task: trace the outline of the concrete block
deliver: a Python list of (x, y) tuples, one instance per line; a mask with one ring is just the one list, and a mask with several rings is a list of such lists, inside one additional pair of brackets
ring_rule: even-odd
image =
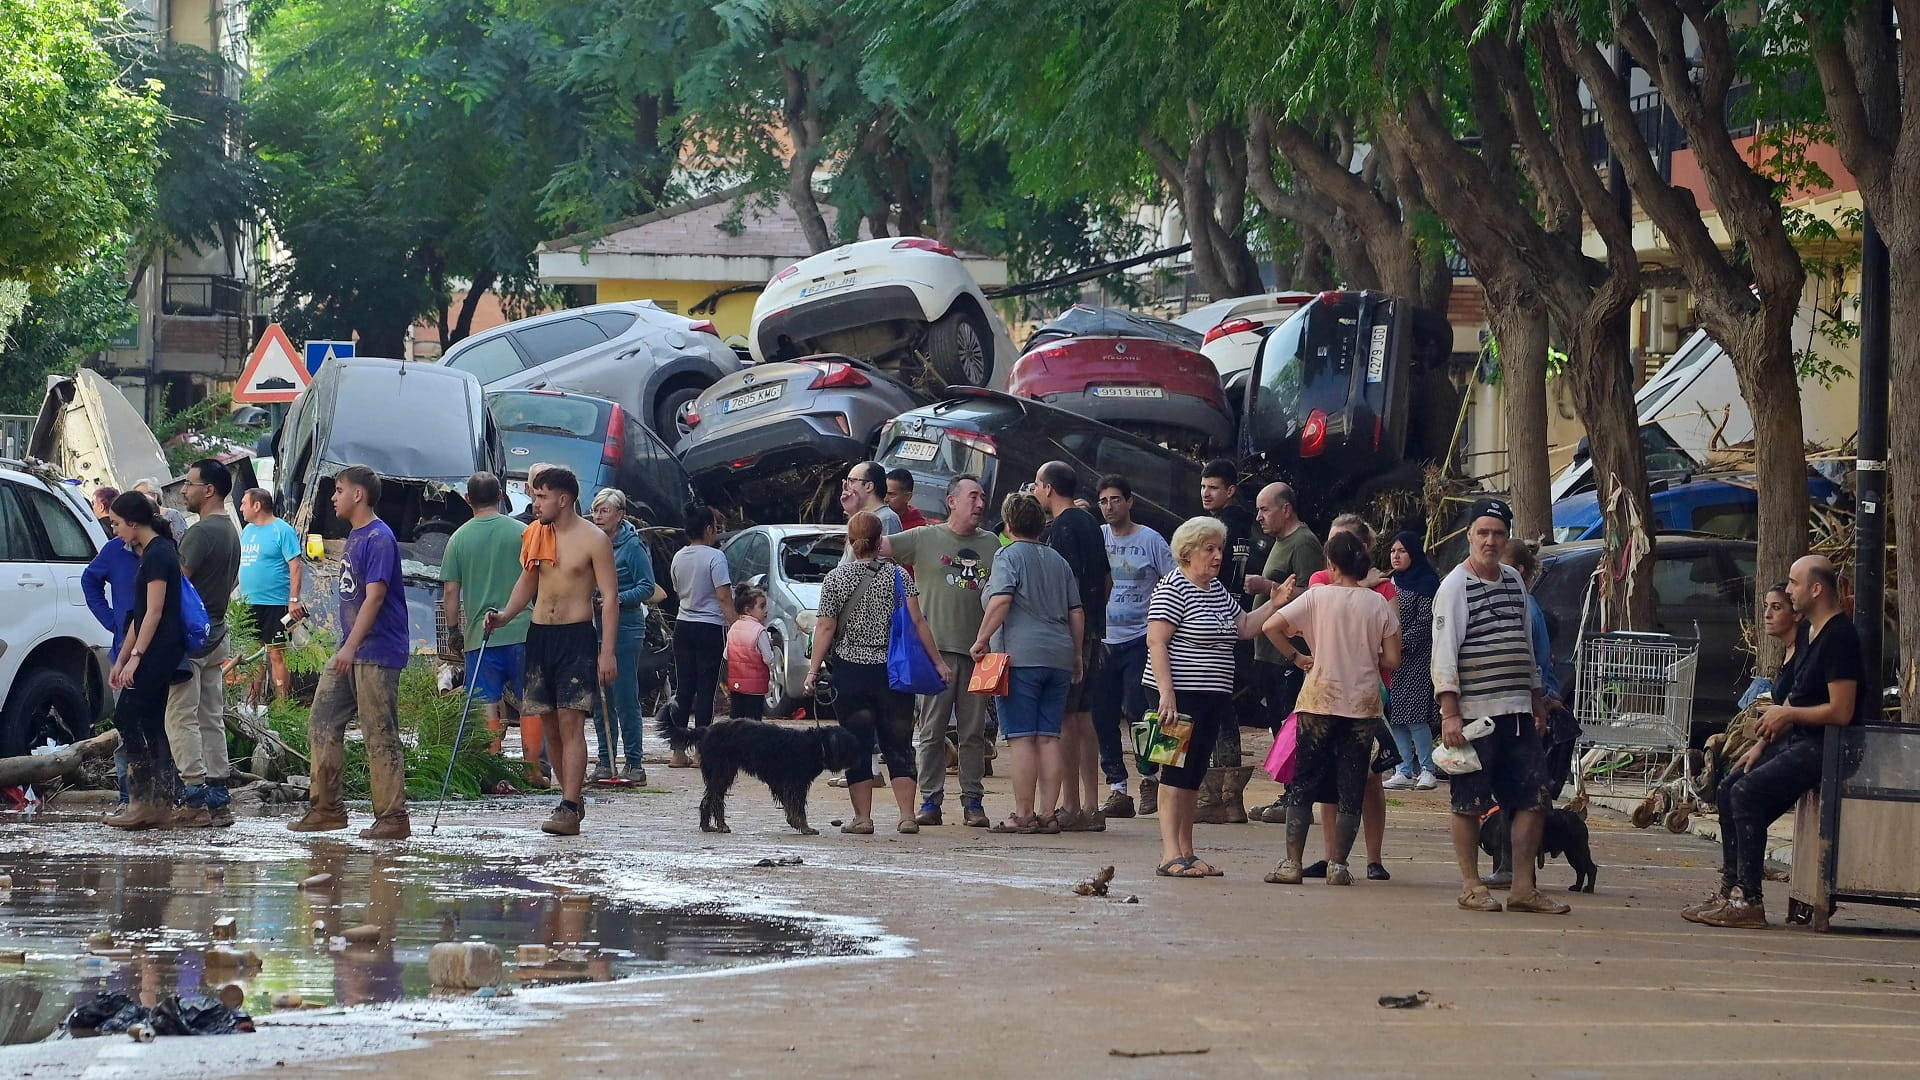
[(237, 930), (237, 923), (235, 918), (231, 916), (224, 916), (215, 920), (212, 929), (212, 937), (217, 940), (231, 940), (235, 938)]
[(428, 961), (430, 982), (437, 987), (460, 989), (476, 989), (492, 985), (499, 980), (502, 955), (496, 946), (483, 942), (441, 942), (430, 950)]
[(377, 944), (382, 938), (385, 932), (382, 927), (372, 924), (364, 924), (347, 928), (341, 934), (349, 944), (368, 945)]

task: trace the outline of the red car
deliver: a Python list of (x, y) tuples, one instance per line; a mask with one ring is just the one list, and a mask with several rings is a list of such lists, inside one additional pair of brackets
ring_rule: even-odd
[(1008, 394), (1041, 402), (1124, 429), (1171, 448), (1204, 457), (1232, 446), (1235, 419), (1214, 364), (1200, 352), (1201, 335), (1171, 322), (1109, 308), (1075, 305), (1035, 331), (1009, 373)]

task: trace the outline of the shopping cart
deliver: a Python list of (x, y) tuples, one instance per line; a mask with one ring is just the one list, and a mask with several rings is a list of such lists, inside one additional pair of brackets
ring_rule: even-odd
[(1646, 800), (1633, 816), (1635, 825), (1644, 829), (1662, 813), (1669, 831), (1683, 832), (1698, 795), (1688, 750), (1699, 644), (1659, 633), (1606, 632), (1582, 641), (1576, 659), (1574, 711), (1581, 729), (1579, 755), (1582, 788), (1599, 788), (1607, 794), (1643, 795)]

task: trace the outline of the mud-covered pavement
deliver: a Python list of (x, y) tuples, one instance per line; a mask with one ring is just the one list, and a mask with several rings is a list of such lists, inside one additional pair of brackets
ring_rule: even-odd
[[(452, 1080), (479, 1076), (916, 1074), (1162, 1076), (1177, 1068), (1213, 1075), (1608, 1076), (1663, 1071), (1692, 1076), (1911, 1075), (1920, 1056), (1920, 918), (1893, 909), (1843, 908), (1828, 936), (1796, 928), (1749, 934), (1690, 926), (1675, 913), (1708, 886), (1716, 851), (1693, 837), (1637, 831), (1597, 810), (1592, 822), (1600, 888), (1564, 918), (1459, 912), (1446, 840), (1445, 791), (1395, 795), (1386, 849), (1391, 883), (1262, 885), (1282, 838), (1278, 825), (1201, 826), (1200, 847), (1229, 873), (1209, 881), (1154, 879), (1154, 820), (1115, 821), (1106, 833), (999, 837), (953, 825), (905, 835), (795, 837), (755, 781), (735, 788), (729, 837), (698, 832), (694, 772), (651, 770), (661, 793), (625, 790), (597, 795), (580, 838), (562, 841), (537, 832), (546, 800), (501, 800), (448, 811), (439, 830), (399, 845), (290, 835), (276, 818), (253, 818), (218, 833), (129, 836), (47, 815), (0, 830), (0, 874), (15, 874), (13, 901), (0, 909), (0, 938), (18, 931), (22, 867), (70, 867), (75, 885), (117, 857), (178, 865), (164, 911), (208, 920), (222, 895), (251, 894), (236, 940), (274, 940), (248, 1004), (276, 985), (307, 979), (311, 996), (338, 1003), (359, 992), (305, 916), (349, 926), (386, 907), (397, 912), (392, 956), (374, 957), (403, 992), (398, 1003), (265, 1012), (257, 1034), (135, 1043), (123, 1037), (0, 1047), (0, 1073), (29, 1077), (306, 1076), (375, 1070)], [(522, 988), (508, 996), (431, 998), (409, 990), (408, 964), (434, 940), (477, 935), (501, 945), (589, 942), (614, 980)], [(1070, 887), (1108, 862), (1119, 868), (1108, 899), (1077, 898)], [(810, 807), (816, 826), (843, 815), (845, 794), (820, 781)], [(1427, 1007), (1386, 1011), (1379, 996), (1429, 992)], [(1573, 873), (1555, 862), (1541, 881), (1563, 888)], [(989, 810), (1005, 808), (1004, 781), (989, 780)], [(326, 890), (298, 884), (316, 871), (337, 874)], [(798, 855), (800, 866), (757, 867), (759, 859)], [(198, 926), (178, 926), (174, 945), (205, 934)], [(206, 864), (226, 864), (225, 881), (207, 883)], [(20, 975), (0, 965), (0, 989)]]

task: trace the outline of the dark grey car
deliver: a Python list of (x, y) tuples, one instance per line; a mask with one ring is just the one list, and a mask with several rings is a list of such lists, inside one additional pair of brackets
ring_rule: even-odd
[(879, 371), (871, 364), (838, 354), (824, 354), (795, 361), (756, 364), (716, 382), (690, 408), (685, 419), (693, 431), (676, 450), (696, 486), (712, 497), (752, 505), (762, 493), (794, 501), (795, 473), (870, 458), (881, 426), (896, 416), (930, 402), (925, 394)]
[(662, 309), (650, 301), (627, 301), (553, 312), (513, 322), (466, 338), (446, 351), (443, 365), (472, 373), (488, 391), (515, 389), (563, 389), (580, 391), (613, 400), (653, 430), (671, 448), (687, 431), (677, 420), (684, 406), (720, 378), (741, 368), (738, 354), (722, 342), (710, 321), (689, 319)]

